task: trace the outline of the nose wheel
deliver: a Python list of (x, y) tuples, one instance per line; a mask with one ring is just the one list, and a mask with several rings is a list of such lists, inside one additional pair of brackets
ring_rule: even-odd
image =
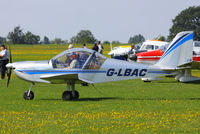
[[(75, 84), (73, 83), (74, 84), (68, 83), (67, 84), (67, 91), (64, 91), (62, 95), (62, 99), (66, 101), (69, 100), (75, 100), (79, 99), (79, 93), (76, 89), (75, 91)], [(71, 88), (71, 92), (70, 90)]]
[(28, 90), (24, 92), (23, 96), (25, 100), (33, 100), (34, 99), (34, 95), (33, 91), (30, 91)]
[(32, 88), (32, 85), (33, 87), (34, 83), (32, 83), (30, 89), (24, 92), (23, 97), (25, 100), (33, 100), (34, 98), (34, 94), (32, 90), (31, 92)]

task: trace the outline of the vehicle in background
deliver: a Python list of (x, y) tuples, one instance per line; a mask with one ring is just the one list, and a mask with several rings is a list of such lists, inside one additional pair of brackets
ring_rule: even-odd
[(200, 55), (200, 41), (194, 41), (193, 48), (195, 55)]
[(150, 51), (157, 50), (169, 45), (169, 43), (167, 42), (162, 41), (158, 40), (148, 40), (144, 42), (143, 43), (140, 49), (138, 50), (145, 50)]
[(121, 46), (115, 47), (107, 54), (109, 55), (113, 58), (115, 56), (119, 56), (126, 55), (131, 48), (131, 46), (126, 46), (128, 45), (124, 46)]
[(193, 48), (193, 60), (196, 61), (200, 61), (200, 41), (194, 41)]
[[(137, 53), (137, 62), (148, 64), (154, 64), (158, 62), (162, 56), (165, 51), (165, 48), (156, 50), (152, 51), (148, 51), (146, 52)], [(194, 41), (193, 46), (193, 61), (197, 61), (200, 62), (200, 41)]]
[[(147, 41), (135, 45), (135, 52), (138, 53), (149, 51), (151, 51), (161, 49), (164, 51), (164, 49), (166, 49), (169, 44), (170, 43), (162, 41), (156, 40), (147, 40)], [(111, 51), (107, 54), (111, 56), (111, 58), (114, 58), (122, 60), (127, 60), (128, 54), (128, 52), (131, 48), (131, 46), (122, 46), (114, 47), (113, 50), (111, 45)]]

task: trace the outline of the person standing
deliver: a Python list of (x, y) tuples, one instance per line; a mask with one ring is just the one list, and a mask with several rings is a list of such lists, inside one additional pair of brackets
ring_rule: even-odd
[(4, 79), (5, 77), (6, 69), (7, 71), (6, 64), (8, 64), (8, 58), (9, 54), (5, 46), (6, 45), (1, 45), (0, 60), (0, 65), (1, 75), (1, 79)]
[(131, 61), (137, 61), (137, 57), (136, 53), (134, 49), (135, 47), (133, 43), (131, 46), (131, 48), (128, 52), (128, 60)]
[(98, 41), (98, 52), (102, 54), (103, 54), (103, 49), (104, 49), (101, 43), (101, 41)]
[(99, 49), (97, 45), (97, 42), (95, 42), (93, 48), (91, 49), (98, 52), (98, 48)]
[(87, 48), (85, 42), (82, 47), (83, 48)]
[(74, 47), (71, 43), (68, 47), (68, 49), (70, 49), (74, 48)]

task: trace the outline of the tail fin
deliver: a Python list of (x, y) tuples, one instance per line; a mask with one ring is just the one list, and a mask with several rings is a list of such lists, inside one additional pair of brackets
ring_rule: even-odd
[(167, 69), (168, 68), (173, 68), (173, 69), (186, 64), (192, 62), (193, 50), (193, 32), (191, 31), (186, 31), (178, 33), (169, 46), (161, 58), (158, 62), (157, 65), (162, 66), (162, 67)]

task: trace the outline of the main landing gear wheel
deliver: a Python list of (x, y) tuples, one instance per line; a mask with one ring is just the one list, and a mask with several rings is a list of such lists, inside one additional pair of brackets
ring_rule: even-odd
[(72, 100), (72, 92), (70, 91), (65, 91), (64, 93), (63, 91), (62, 98), (64, 100)]
[(63, 100), (74, 100), (72, 99), (77, 100), (79, 97), (79, 92), (75, 90), (74, 94), (73, 96), (72, 91), (67, 91), (63, 92), (62, 97)]
[(34, 99), (34, 95), (33, 91), (30, 91), (28, 90), (24, 92), (23, 96), (25, 100), (30, 100)]

